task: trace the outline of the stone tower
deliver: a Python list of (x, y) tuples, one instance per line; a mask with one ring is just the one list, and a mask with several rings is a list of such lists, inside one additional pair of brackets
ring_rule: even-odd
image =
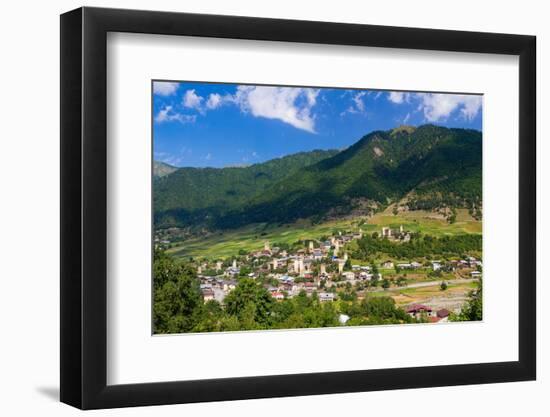
[(304, 271), (305, 271), (304, 267), (304, 263), (302, 258), (300, 258), (299, 261), (299, 275), (302, 276), (304, 275)]

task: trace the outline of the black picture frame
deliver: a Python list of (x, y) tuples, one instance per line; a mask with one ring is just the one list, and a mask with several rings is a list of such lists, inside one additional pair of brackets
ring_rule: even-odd
[[(306, 395), (533, 380), (536, 376), (536, 101), (536, 38), (532, 36), (288, 20), (83, 7), (61, 15), (61, 331), (61, 401), (82, 409), (89, 409)], [(264, 376), (107, 386), (107, 276), (106, 272), (107, 214), (107, 98), (106, 47), (107, 32), (120, 32), (328, 44), (514, 55), (519, 56), (519, 282), (519, 360), (507, 362)]]

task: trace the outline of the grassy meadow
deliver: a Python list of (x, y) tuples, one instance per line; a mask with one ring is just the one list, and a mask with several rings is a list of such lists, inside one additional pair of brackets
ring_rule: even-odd
[(177, 257), (205, 257), (210, 259), (227, 258), (234, 256), (241, 250), (248, 252), (261, 249), (264, 242), (268, 240), (271, 244), (284, 243), (291, 244), (299, 240), (318, 239), (323, 236), (331, 235), (335, 230), (345, 231), (350, 230), (356, 231), (361, 227), (364, 233), (380, 232), (381, 228), (387, 226), (398, 228), (401, 224), (407, 230), (415, 232), (419, 230), (423, 233), (439, 237), (446, 235), (453, 235), (467, 233), (482, 233), (482, 222), (473, 219), (468, 213), (466, 209), (457, 209), (457, 221), (453, 224), (449, 224), (445, 219), (430, 212), (420, 211), (401, 212), (394, 216), (389, 209), (370, 217), (335, 220), (313, 225), (309, 220), (303, 220), (280, 226), (263, 223), (259, 224), (252, 224), (241, 228), (215, 233), (205, 237), (192, 238), (181, 242), (176, 242), (167, 252)]

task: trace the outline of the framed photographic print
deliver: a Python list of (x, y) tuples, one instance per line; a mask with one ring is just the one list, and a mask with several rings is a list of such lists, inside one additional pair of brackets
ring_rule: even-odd
[(85, 409), (533, 380), (536, 374), (535, 259), (535, 38), (530, 36), (128, 10), (82, 8), (61, 15), (61, 401)]

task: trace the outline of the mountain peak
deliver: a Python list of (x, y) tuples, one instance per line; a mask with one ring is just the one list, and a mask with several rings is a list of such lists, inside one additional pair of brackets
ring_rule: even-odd
[(408, 125), (401, 125), (391, 130), (390, 134), (392, 137), (398, 134), (403, 133), (411, 134), (415, 132), (416, 131), (416, 127)]
[(339, 213), (351, 213), (359, 202), (368, 202), (370, 207), (384, 208), (389, 202), (399, 201), (414, 191), (414, 199), (407, 200), (409, 209), (430, 209), (442, 207), (465, 207), (471, 209), (481, 206), (481, 162), (482, 135), (480, 131), (447, 128), (434, 125), (401, 126), (385, 131), (379, 130), (371, 132), (343, 151), (319, 151), (280, 158), (240, 169), (219, 169), (214, 172), (197, 172), (183, 167), (155, 186), (155, 224), (165, 226), (172, 224), (185, 226), (203, 224), (213, 228), (232, 228), (254, 223), (276, 222), (282, 224), (305, 218), (323, 219), (336, 209)]
[(153, 176), (157, 178), (159, 178), (170, 174), (179, 169), (176, 167), (160, 161), (153, 161)]

